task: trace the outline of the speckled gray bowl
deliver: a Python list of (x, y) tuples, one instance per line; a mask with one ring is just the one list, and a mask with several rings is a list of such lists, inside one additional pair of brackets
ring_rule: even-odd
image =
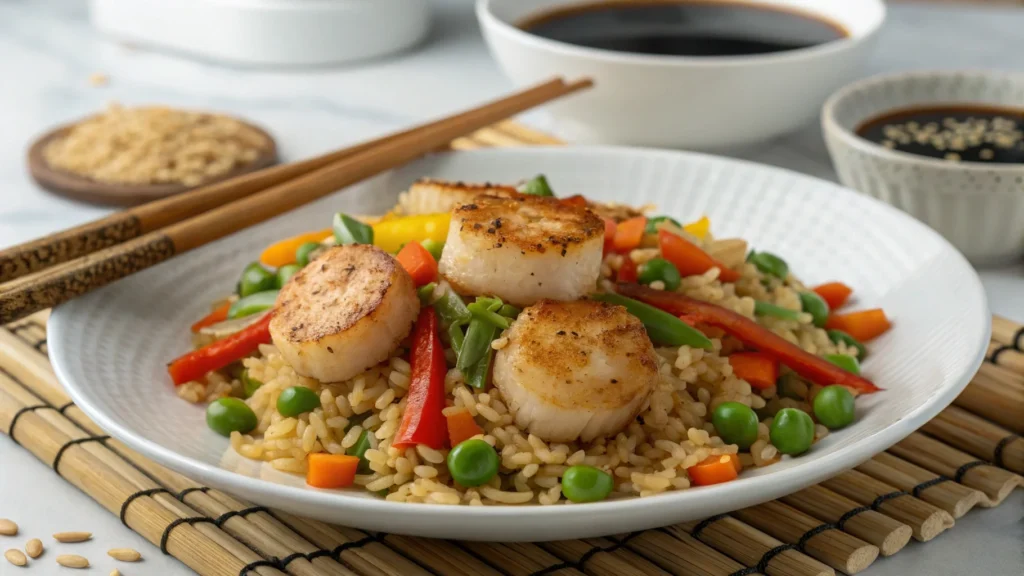
[(975, 263), (989, 263), (1017, 258), (1024, 254), (1024, 165), (992, 164), (938, 160), (888, 149), (855, 135), (854, 130), (865, 121), (893, 110), (923, 105), (962, 104), (982, 104), (1024, 108), (1024, 74), (998, 71), (924, 71), (872, 77), (846, 86), (830, 97), (823, 108), (822, 123), (826, 143), (841, 182), (847, 186), (900, 208), (938, 231)]

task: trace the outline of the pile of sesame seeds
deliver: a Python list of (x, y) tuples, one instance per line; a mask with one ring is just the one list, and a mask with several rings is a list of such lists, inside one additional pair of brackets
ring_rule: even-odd
[(996, 157), (1003, 156), (1002, 162), (1007, 162), (1006, 156), (1021, 158), (1024, 154), (1024, 116), (1015, 118), (1008, 115), (973, 112), (966, 110), (948, 109), (913, 112), (870, 123), (860, 130), (861, 135), (876, 141), (884, 147), (943, 159), (955, 162), (968, 159), (976, 161), (999, 161)]

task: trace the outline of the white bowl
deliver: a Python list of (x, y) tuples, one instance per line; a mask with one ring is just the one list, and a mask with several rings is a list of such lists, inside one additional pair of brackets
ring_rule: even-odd
[(992, 71), (924, 71), (872, 77), (849, 85), (832, 96), (824, 106), (821, 119), (826, 142), (841, 183), (898, 207), (937, 230), (975, 263), (992, 263), (1019, 258), (1024, 251), (1024, 165), (990, 164), (971, 162), (956, 163), (890, 150), (856, 135), (855, 130), (865, 121), (891, 111), (921, 105), (961, 104), (985, 104), (1024, 108), (1024, 74)]
[(611, 143), (710, 150), (759, 142), (796, 130), (816, 117), (825, 98), (837, 88), (857, 77), (873, 46), (886, 14), (882, 0), (751, 0), (757, 4), (795, 8), (840, 23), (851, 33), (848, 38), (804, 49), (762, 55), (717, 57), (686, 57), (633, 54), (588, 48), (542, 38), (516, 27), (528, 16), (553, 7), (578, 4), (579, 0), (477, 0), (476, 10), (486, 41), (504, 72), (518, 85), (532, 84), (555, 75), (593, 77), (595, 88), (564, 101), (551, 103), (546, 108), (556, 120), (556, 131), (577, 143)]
[[(50, 321), (49, 346), (55, 371), (79, 406), (107, 432), (149, 457), (190, 477), (263, 504), (357, 528), (436, 537), (499, 541), (568, 539), (627, 532), (701, 518), (780, 497), (854, 466), (895, 443), (934, 416), (958, 395), (980, 364), (989, 338), (990, 318), (980, 280), (960, 254), (932, 230), (887, 205), (825, 181), (772, 167), (690, 153), (609, 147), (560, 147), (492, 150), (435, 155), (196, 250), (59, 307)], [(383, 213), (411, 181), (425, 175), (461, 180), (512, 182), (536, 173), (546, 173), (558, 195), (584, 194), (596, 200), (658, 205), (658, 211), (685, 220), (709, 215), (716, 236), (745, 236), (755, 247), (784, 255), (794, 272), (810, 283), (840, 279), (854, 287), (858, 306), (885, 308), (895, 327), (872, 344), (863, 372), (887, 391), (857, 399), (858, 422), (825, 438), (804, 455), (762, 469), (746, 470), (737, 481), (647, 497), (568, 506), (452, 506), (387, 502), (362, 492), (316, 490), (300, 479), (233, 455), (226, 440), (206, 427), (203, 408), (178, 399), (166, 372), (166, 362), (189, 348), (189, 324), (209, 311), (207, 304), (232, 290), (239, 271), (272, 241), (323, 225), (332, 212)]]

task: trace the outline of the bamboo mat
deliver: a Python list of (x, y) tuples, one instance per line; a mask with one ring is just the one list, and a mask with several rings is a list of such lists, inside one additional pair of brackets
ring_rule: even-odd
[[(691, 575), (696, 576), (826, 576), (864, 571), (879, 557), (897, 554), (912, 538), (925, 543), (955, 526), (955, 521), (975, 507), (996, 507), (1024, 482), (1024, 347), (1024, 327), (997, 316), (988, 360), (954, 404), (908, 438), (852, 470), (779, 500), (694, 522), (601, 538), (539, 543), (457, 542), (368, 532), (307, 519), (252, 504), (197, 483), (148, 460), (116, 440), (109, 438), (69, 400), (47, 362), (46, 313), (40, 313), (0, 329), (0, 429), (122, 520), (124, 524), (204, 576), (390, 576), (394, 575), (615, 576)], [(451, 143), (455, 149), (559, 143), (554, 138), (506, 121)]]

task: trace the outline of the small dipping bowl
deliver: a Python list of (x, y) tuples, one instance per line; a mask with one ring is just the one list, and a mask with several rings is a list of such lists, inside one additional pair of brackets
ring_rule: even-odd
[(1024, 164), (959, 161), (928, 157), (888, 148), (857, 135), (856, 131), (868, 121), (902, 110), (943, 107), (1024, 109), (1024, 74), (993, 71), (923, 71), (871, 77), (842, 88), (825, 103), (821, 118), (825, 140), (841, 183), (849, 187), (898, 207), (941, 233), (975, 264), (995, 264), (1018, 258), (1024, 253)]
[(733, 56), (690, 56), (656, 55), (595, 49), (544, 38), (518, 27), (529, 18), (561, 7), (581, 5), (580, 0), (477, 0), (476, 13), (491, 52), (510, 79), (519, 86), (535, 84), (556, 75), (592, 78), (596, 83), (591, 90), (545, 106), (554, 118), (556, 132), (574, 142), (636, 145), (711, 150), (758, 143), (798, 129), (816, 117), (824, 100), (836, 89), (858, 77), (886, 15), (883, 0), (727, 0), (734, 3), (798, 12), (837, 24), (847, 31), (847, 37), (809, 47), (764, 54)]

